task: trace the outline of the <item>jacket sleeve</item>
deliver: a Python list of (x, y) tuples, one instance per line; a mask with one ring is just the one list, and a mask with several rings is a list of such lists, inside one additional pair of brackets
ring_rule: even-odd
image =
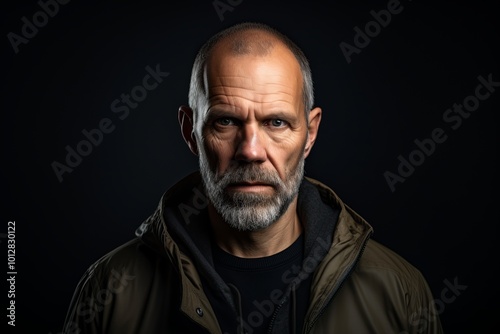
[(436, 305), (437, 301), (434, 299), (430, 289), (425, 279), (419, 271), (416, 278), (415, 291), (409, 296), (408, 321), (409, 327), (407, 331), (402, 332), (397, 334), (442, 334), (443, 332), (439, 315), (439, 310), (437, 310)]
[[(124, 266), (110, 265), (106, 257), (102, 260), (97, 262), (88, 269), (79, 282), (76, 288), (70, 304), (63, 328), (63, 334), (92, 334), (113, 333), (117, 332), (124, 333), (124, 329), (117, 325), (112, 329), (115, 312), (118, 308), (121, 314), (125, 314), (130, 307), (129, 303), (118, 303), (119, 297), (125, 295), (127, 291), (133, 290), (133, 283), (136, 277), (130, 274), (131, 271)], [(127, 301), (131, 298), (125, 298)]]
[(106, 304), (98, 302), (106, 299), (105, 289), (100, 293), (101, 290), (95, 277), (93, 268), (89, 268), (78, 283), (74, 293), (64, 322), (63, 331), (64, 334), (92, 334), (102, 333), (100, 325), (102, 312)]

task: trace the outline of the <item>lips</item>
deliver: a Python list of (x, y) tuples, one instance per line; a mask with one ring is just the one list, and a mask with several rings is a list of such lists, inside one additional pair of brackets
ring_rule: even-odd
[(274, 186), (271, 184), (263, 182), (248, 181), (244, 181), (242, 182), (232, 183), (228, 185), (229, 187), (236, 186)]
[(239, 182), (231, 183), (228, 185), (226, 189), (233, 190), (237, 190), (235, 189), (242, 190), (255, 190), (253, 191), (261, 190), (265, 190), (265, 188), (269, 188), (270, 187), (274, 188), (274, 185), (269, 183), (256, 181), (242, 181), (244, 182)]

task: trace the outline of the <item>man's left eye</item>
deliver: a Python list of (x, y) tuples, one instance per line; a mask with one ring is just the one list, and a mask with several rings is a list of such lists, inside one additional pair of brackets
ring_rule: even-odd
[(285, 121), (281, 119), (273, 119), (269, 121), (269, 125), (273, 126), (274, 127), (282, 127), (286, 125), (287, 124), (286, 121)]

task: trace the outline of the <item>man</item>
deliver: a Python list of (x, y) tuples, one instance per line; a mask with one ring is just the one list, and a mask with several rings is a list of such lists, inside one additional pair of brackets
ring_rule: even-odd
[(157, 210), (138, 229), (136, 238), (101, 258), (86, 273), (77, 287), (65, 324), (67, 333), (437, 333), (441, 333), (441, 327), (427, 283), (418, 270), (395, 253), (371, 239), (372, 227), (341, 201), (331, 189), (316, 180), (304, 177), (304, 162), (316, 140), (323, 110), (314, 106), (311, 72), (306, 57), (291, 40), (266, 25), (254, 23), (243, 23), (226, 29), (210, 39), (199, 51), (193, 67), (189, 95), (189, 106), (180, 106), (178, 117), (182, 134), (190, 150), (199, 157), (200, 171), (186, 177), (164, 194)]

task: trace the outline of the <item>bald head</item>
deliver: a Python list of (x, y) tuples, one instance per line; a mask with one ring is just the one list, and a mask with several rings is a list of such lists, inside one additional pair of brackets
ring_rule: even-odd
[(241, 23), (228, 28), (218, 33), (209, 39), (202, 47), (198, 53), (195, 60), (192, 71), (189, 95), (189, 103), (194, 113), (195, 120), (200, 111), (206, 111), (208, 104), (207, 95), (208, 91), (204, 79), (204, 72), (211, 56), (221, 52), (230, 56), (250, 56), (265, 57), (271, 55), (273, 51), (279, 46), (288, 50), (295, 58), (300, 68), (300, 72), (301, 76), (305, 116), (307, 117), (308, 112), (312, 109), (314, 101), (312, 80), (310, 68), (307, 59), (301, 50), (286, 36), (274, 29), (264, 24), (256, 23)]
[(268, 54), (277, 43), (287, 44), (288, 43), (292, 43), (285, 36), (268, 26), (256, 23), (242, 23), (226, 29), (213, 36), (205, 45), (200, 52), (206, 52), (208, 55), (214, 47), (218, 45), (222, 45), (228, 49), (233, 55), (255, 55), (264, 56)]
[(229, 48), (231, 54), (237, 56), (242, 55), (265, 56), (269, 55), (272, 50), (280, 40), (265, 32), (257, 30), (250, 30), (241, 32), (233, 36), (230, 36), (220, 42), (219, 45), (226, 44)]

